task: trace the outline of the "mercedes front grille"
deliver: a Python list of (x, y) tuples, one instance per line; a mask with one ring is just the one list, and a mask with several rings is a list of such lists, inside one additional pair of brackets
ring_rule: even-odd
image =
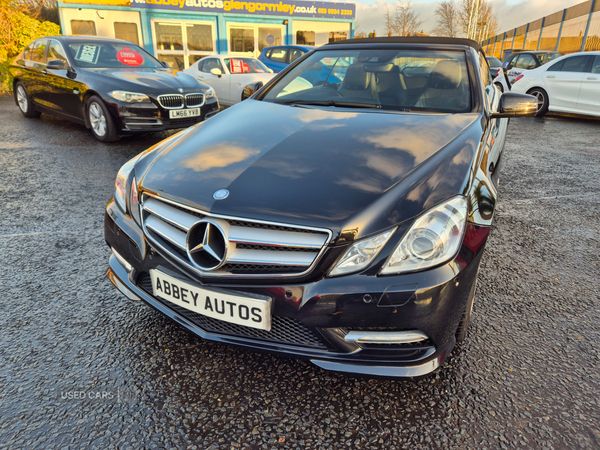
[[(206, 276), (253, 277), (265, 277), (300, 276), (308, 274), (314, 267), (331, 239), (332, 235), (331, 230), (313, 228), (212, 214), (144, 193), (141, 207), (143, 214), (143, 227), (145, 235), (159, 253), (165, 252), (178, 263), (198, 274)], [(192, 254), (204, 238), (205, 248), (209, 247), (206, 221), (211, 222), (211, 233), (222, 233), (210, 246), (218, 250), (224, 248), (221, 262), (210, 256), (204, 255), (205, 265), (197, 258), (197, 254)]]

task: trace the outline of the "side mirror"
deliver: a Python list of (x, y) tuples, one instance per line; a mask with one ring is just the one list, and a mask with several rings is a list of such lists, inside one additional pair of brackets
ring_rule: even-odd
[(170, 68), (170, 66), (168, 62), (166, 61), (160, 61), (160, 63), (161, 63), (163, 67), (168, 68)]
[(530, 95), (513, 93), (511, 92), (506, 92), (500, 97), (499, 106), (499, 111), (491, 114), (491, 118), (502, 118), (521, 117), (536, 116), (538, 105), (538, 101), (536, 97)]
[(509, 63), (506, 68), (507, 69), (509, 70), (513, 68), (514, 66), (514, 65)]
[(241, 97), (241, 101), (243, 101), (248, 98), (249, 98), (257, 92), (264, 86), (263, 82), (258, 82), (252, 83), (245, 86), (242, 92)]
[(214, 68), (210, 70), (210, 72), (211, 74), (219, 77), (219, 79), (222, 75), (222, 73), (220, 69), (218, 68)]
[(58, 60), (52, 60), (47, 63), (46, 68), (49, 70), (68, 70), (68, 68), (66, 64), (61, 60), (56, 59)]

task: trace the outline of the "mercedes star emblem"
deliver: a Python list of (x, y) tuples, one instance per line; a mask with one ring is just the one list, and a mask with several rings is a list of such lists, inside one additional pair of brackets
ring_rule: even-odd
[(227, 251), (227, 237), (221, 226), (216, 220), (208, 219), (204, 219), (192, 225), (189, 230), (186, 239), (187, 252), (190, 259), (196, 266), (205, 271), (210, 271), (218, 269), (225, 263)]
[(219, 189), (213, 194), (213, 198), (217, 200), (222, 200), (228, 197), (229, 193), (230, 192), (226, 189)]

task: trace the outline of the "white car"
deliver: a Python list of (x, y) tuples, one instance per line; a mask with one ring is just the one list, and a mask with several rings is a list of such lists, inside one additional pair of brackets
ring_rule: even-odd
[[(563, 53), (552, 51), (520, 51), (511, 54), (502, 66), (506, 68), (508, 80), (511, 86), (512, 86), (517, 78), (528, 71), (532, 70), (544, 65), (561, 56)], [(505, 92), (509, 90), (503, 71), (499, 69), (497, 76), (494, 80), (494, 84), (499, 88), (501, 92)]]
[(538, 111), (536, 115), (541, 116), (548, 111), (552, 111), (587, 115), (600, 116), (600, 51), (595, 52), (575, 53), (560, 57), (553, 61), (536, 69), (528, 71), (518, 77), (512, 87), (512, 92), (534, 95), (538, 100)]
[(209, 85), (215, 90), (219, 101), (221, 105), (231, 106), (241, 101), (241, 95), (244, 88), (247, 84), (260, 81), (265, 84), (273, 78), (276, 74), (257, 59), (250, 57), (230, 55), (213, 55), (201, 59), (184, 71), (193, 76), (200, 81)]

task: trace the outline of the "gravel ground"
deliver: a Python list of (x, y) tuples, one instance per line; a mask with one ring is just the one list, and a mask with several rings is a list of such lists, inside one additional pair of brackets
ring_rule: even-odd
[(139, 449), (277, 448), (544, 449), (600, 449), (600, 185), (600, 122), (560, 117), (513, 119), (509, 128), (495, 227), (487, 246), (478, 285), (473, 324), (467, 342), (455, 351), (443, 368), (432, 377), (416, 382), (353, 379), (323, 371), (305, 362), (274, 357), (201, 341), (145, 305), (125, 299), (105, 277), (109, 252), (103, 240), (103, 210), (112, 193), (115, 174), (122, 163), (168, 134), (149, 134), (106, 145), (95, 141), (85, 128), (44, 115), (39, 119), (24, 119), (8, 96), (0, 98), (0, 329), (0, 448)]

